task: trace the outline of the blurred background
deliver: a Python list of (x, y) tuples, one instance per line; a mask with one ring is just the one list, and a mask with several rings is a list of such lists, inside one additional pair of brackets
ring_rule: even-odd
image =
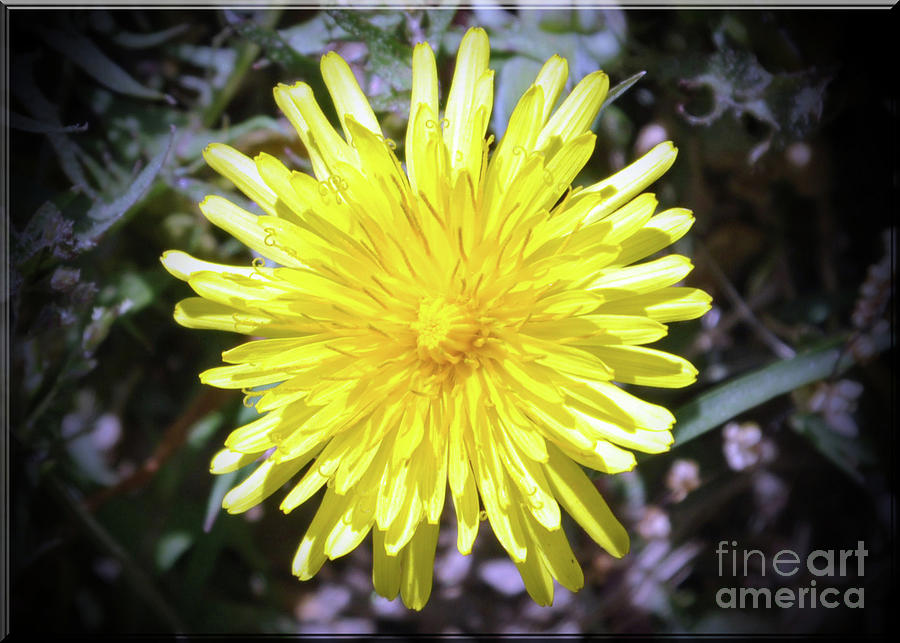
[[(13, 633), (473, 633), (482, 632), (651, 633), (882, 632), (891, 603), (895, 426), (892, 303), (897, 195), (897, 108), (895, 11), (681, 11), (460, 9), (402, 11), (56, 10), (9, 12), (8, 323), (8, 613)], [(475, 24), (490, 32), (496, 94), (491, 131), (499, 137), (515, 102), (548, 57), (557, 52), (570, 60), (570, 85), (600, 67), (620, 91), (596, 121), (597, 150), (576, 183), (589, 184), (619, 169), (660, 141), (672, 139), (681, 151), (674, 167), (653, 187), (661, 206), (692, 208), (697, 224), (673, 249), (693, 257), (696, 268), (686, 282), (712, 293), (715, 307), (700, 321), (673, 324), (661, 347), (689, 357), (701, 371), (697, 384), (684, 390), (642, 389), (640, 396), (675, 410), (679, 423), (671, 452), (642, 459), (633, 473), (598, 477), (596, 483), (632, 535), (632, 552), (614, 560), (575, 527), (565, 525), (587, 582), (577, 595), (558, 587), (553, 607), (533, 605), (515, 569), (484, 522), (472, 556), (458, 555), (452, 519), (439, 539), (432, 599), (420, 613), (372, 593), (370, 545), (326, 565), (312, 582), (291, 577), (290, 562), (318, 501), (282, 516), (275, 498), (238, 517), (220, 511), (221, 497), (246, 471), (213, 478), (207, 466), (229, 431), (254, 416), (238, 394), (201, 386), (197, 375), (244, 338), (226, 333), (183, 329), (172, 321), (173, 305), (190, 290), (163, 271), (158, 258), (167, 248), (226, 263), (248, 263), (248, 250), (205, 221), (196, 205), (206, 194), (222, 194), (252, 208), (202, 161), (201, 150), (211, 141), (227, 142), (249, 155), (269, 151), (294, 169), (310, 170), (304, 148), (273, 102), (272, 86), (305, 79), (331, 111), (317, 65), (322, 53), (335, 49), (350, 63), (390, 136), (402, 147), (409, 102), (411, 46), (425, 39), (437, 50), (442, 90), (447, 90), (461, 34)], [(778, 576), (751, 563), (748, 575), (720, 571), (716, 549), (722, 540), (771, 558), (776, 552), (867, 548), (863, 575), (851, 561), (846, 577)], [(865, 607), (723, 608), (716, 598), (722, 587), (801, 588), (863, 588)]]

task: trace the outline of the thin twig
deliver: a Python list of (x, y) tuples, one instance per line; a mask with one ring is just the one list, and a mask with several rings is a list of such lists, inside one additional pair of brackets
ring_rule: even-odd
[(114, 485), (101, 490), (84, 501), (85, 509), (92, 512), (111, 498), (122, 493), (134, 490), (147, 484), (165, 462), (185, 441), (188, 431), (197, 421), (232, 397), (230, 392), (206, 387), (185, 412), (174, 421), (165, 431), (162, 439), (152, 455), (134, 472)]
[(771, 349), (775, 355), (782, 359), (790, 359), (796, 355), (796, 351), (782, 341), (760, 321), (735, 288), (702, 242), (696, 241), (697, 253), (702, 256), (725, 294), (741, 317), (752, 329), (761, 341)]
[(103, 526), (90, 514), (67, 486), (52, 471), (47, 473), (45, 479), (51, 492), (70, 514), (79, 527), (104, 550), (121, 564), (123, 576), (147, 605), (168, 627), (172, 633), (185, 633), (185, 627), (175, 611), (158, 591), (149, 577), (138, 565), (129, 554)]

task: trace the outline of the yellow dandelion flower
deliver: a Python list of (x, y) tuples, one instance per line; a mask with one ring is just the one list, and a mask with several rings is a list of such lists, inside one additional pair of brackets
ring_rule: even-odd
[(618, 558), (628, 553), (629, 537), (580, 465), (610, 474), (629, 470), (636, 464), (631, 449), (652, 453), (669, 449), (674, 418), (668, 410), (637, 398), (614, 383), (680, 388), (695, 381), (696, 368), (680, 357), (643, 346), (666, 335), (666, 322), (697, 318), (709, 308), (710, 297), (700, 290), (675, 285), (693, 268), (688, 258), (675, 254), (635, 264), (682, 237), (694, 221), (689, 210), (674, 208), (657, 214), (654, 195), (639, 193), (672, 165), (677, 151), (668, 141), (609, 178), (582, 189), (569, 187), (594, 150), (595, 136), (589, 129), (606, 96), (609, 78), (599, 70), (583, 78), (554, 112), (568, 74), (566, 59), (551, 57), (513, 110), (506, 133), (491, 155), (486, 135), (494, 92), (487, 34), (476, 27), (462, 39), (447, 102), (441, 117), (434, 53), (427, 43), (416, 45), (404, 171), (348, 65), (335, 52), (324, 55), (320, 68), (343, 128), (343, 137), (330, 126), (305, 82), (275, 87), (275, 101), (300, 134), (317, 178), (291, 170), (265, 152), (252, 159), (225, 145), (209, 145), (204, 158), (266, 212), (258, 217), (215, 195), (199, 204), (203, 215), (279, 267), (257, 260), (243, 267), (215, 264), (172, 250), (162, 256), (165, 267), (199, 294), (178, 303), (174, 318), (185, 327), (235, 331), (256, 338), (223, 353), (225, 365), (200, 373), (201, 382), (254, 395), (261, 417), (233, 431), (210, 464), (219, 475), (257, 461), (257, 469), (227, 494), (222, 505), (231, 513), (243, 512), (299, 476), (280, 506), (287, 513), (325, 487), (323, 499), (293, 559), (293, 574), (309, 580), (327, 560), (346, 555), (372, 533), (374, 589), (420, 610), (430, 595), (439, 524), (448, 485), (456, 514), (459, 552), (470, 553), (483, 516), (518, 568), (530, 595), (540, 604), (552, 603), (554, 580), (575, 592), (584, 577), (561, 527), (561, 506), (601, 546)]

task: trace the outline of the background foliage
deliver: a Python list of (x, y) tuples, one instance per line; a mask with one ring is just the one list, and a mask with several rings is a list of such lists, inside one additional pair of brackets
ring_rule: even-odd
[[(447, 9), (398, 12), (324, 11), (17, 11), (10, 14), (9, 312), (10, 613), (12, 631), (122, 632), (878, 632), (886, 626), (894, 509), (892, 324), (893, 234), (897, 196), (896, 81), (880, 69), (893, 58), (898, 12), (522, 10)], [(675, 248), (696, 260), (689, 282), (714, 294), (715, 308), (700, 321), (673, 325), (663, 345), (694, 360), (700, 381), (685, 391), (647, 390), (641, 395), (678, 410), (677, 442), (670, 453), (645, 459), (634, 472), (596, 480), (633, 535), (632, 554), (615, 561), (574, 529), (570, 540), (586, 571), (586, 588), (574, 596), (560, 589), (553, 608), (536, 607), (484, 523), (473, 557), (456, 555), (452, 527), (441, 537), (432, 602), (419, 614), (373, 596), (367, 547), (327, 565), (312, 582), (290, 577), (289, 560), (311, 516), (307, 505), (285, 518), (271, 502), (242, 516), (226, 516), (218, 507), (234, 476), (210, 477), (207, 463), (229, 430), (249, 415), (239, 396), (203, 387), (196, 376), (237, 340), (223, 333), (191, 331), (174, 325), (171, 309), (188, 289), (165, 273), (157, 258), (172, 247), (223, 263), (250, 261), (245, 249), (205, 222), (196, 205), (208, 193), (239, 197), (203, 163), (199, 153), (209, 141), (226, 141), (248, 154), (269, 151), (297, 169), (310, 170), (303, 147), (273, 104), (271, 89), (278, 82), (308, 81), (330, 111), (317, 66), (321, 53), (335, 48), (352, 64), (391, 138), (402, 143), (408, 107), (411, 46), (426, 38), (437, 51), (443, 88), (448, 86), (456, 47), (467, 26), (480, 24), (490, 31), (497, 96), (491, 130), (499, 136), (515, 101), (547, 57), (557, 52), (569, 58), (572, 81), (602, 67), (615, 83), (637, 79), (597, 120), (597, 152), (578, 180), (586, 184), (612, 173), (660, 140), (673, 139), (681, 152), (674, 168), (654, 187), (663, 207), (686, 204), (697, 216), (696, 228)], [(865, 609), (728, 610), (716, 606), (715, 590), (726, 585), (805, 587), (811, 578), (719, 578), (714, 549), (722, 539), (764, 551), (851, 548), (861, 539), (870, 551), (863, 579), (835, 579), (836, 584), (865, 586)]]

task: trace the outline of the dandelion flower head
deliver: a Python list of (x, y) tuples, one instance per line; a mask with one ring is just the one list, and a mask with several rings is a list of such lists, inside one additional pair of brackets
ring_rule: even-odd
[(640, 400), (616, 383), (677, 388), (694, 382), (697, 372), (686, 359), (644, 346), (666, 335), (665, 323), (700, 317), (710, 306), (705, 292), (677, 285), (693, 268), (688, 258), (676, 254), (646, 259), (684, 235), (694, 221), (689, 210), (677, 208), (655, 213), (657, 200), (643, 190), (672, 166), (677, 150), (667, 141), (604, 181), (580, 189), (570, 186), (593, 152), (596, 137), (590, 130), (608, 91), (608, 77), (598, 70), (582, 79), (554, 111), (569, 74), (564, 58), (551, 57), (513, 109), (505, 134), (492, 151), (493, 137), (486, 137), (494, 92), (487, 34), (475, 27), (462, 39), (445, 108), (441, 114), (435, 57), (427, 42), (415, 46), (404, 170), (348, 65), (335, 53), (325, 54), (320, 67), (344, 134), (332, 128), (305, 82), (275, 87), (275, 102), (300, 134), (316, 177), (290, 170), (268, 153), (251, 158), (226, 145), (212, 144), (203, 153), (207, 161), (264, 211), (259, 217), (216, 195), (199, 204), (204, 216), (261, 255), (248, 266), (219, 265), (170, 250), (161, 258), (166, 268), (197, 292), (177, 305), (174, 319), (185, 327), (238, 332), (254, 339), (223, 353), (224, 365), (200, 373), (202, 383), (248, 393), (261, 417), (233, 431), (210, 465), (217, 475), (256, 463), (254, 472), (226, 495), (222, 504), (231, 514), (245, 511), (294, 480), (280, 507), (287, 513), (325, 489), (320, 505), (297, 550), (292, 570), (301, 580), (313, 577), (325, 562), (350, 553), (371, 534), (374, 590), (420, 610), (430, 595), (438, 531), (449, 486), (456, 523), (458, 551), (470, 554), (483, 518), (518, 568), (530, 595), (541, 605), (552, 603), (554, 580), (575, 592), (584, 584), (583, 574), (561, 526), (562, 508), (602, 547), (618, 558), (628, 553), (629, 537), (581, 466), (612, 474), (634, 468), (633, 450), (654, 453), (669, 449), (674, 418), (666, 408)]

